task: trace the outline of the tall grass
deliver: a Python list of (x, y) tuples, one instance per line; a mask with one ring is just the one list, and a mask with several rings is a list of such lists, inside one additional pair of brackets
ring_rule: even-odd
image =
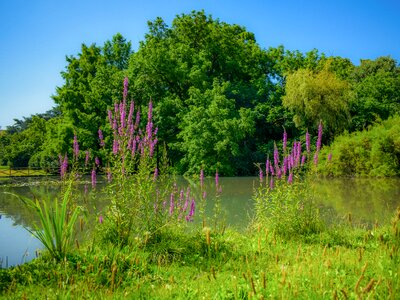
[(39, 218), (41, 225), (33, 224), (33, 229), (26, 227), (27, 230), (43, 244), (53, 258), (60, 260), (64, 259), (69, 252), (70, 252), (74, 242), (75, 234), (75, 225), (82, 208), (78, 206), (73, 206), (71, 202), (71, 198), (72, 184), (69, 184), (64, 193), (61, 203), (59, 203), (58, 198), (54, 199), (54, 203), (51, 203), (51, 198), (46, 201), (37, 199), (33, 200), (22, 196), (17, 196), (23, 203), (32, 209)]

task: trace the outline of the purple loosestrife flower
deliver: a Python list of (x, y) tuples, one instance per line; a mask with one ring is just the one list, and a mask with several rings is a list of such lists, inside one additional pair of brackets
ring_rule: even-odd
[(159, 172), (157, 166), (154, 171), (153, 180), (154, 181), (156, 181), (158, 177)]
[(316, 167), (318, 164), (318, 151), (316, 151), (314, 155), (314, 163)]
[(73, 152), (75, 160), (77, 160), (79, 155), (79, 146), (76, 134), (74, 135), (73, 144)]
[(119, 144), (117, 139), (114, 139), (113, 144), (113, 154), (116, 155), (118, 153), (119, 149)]
[(306, 147), (307, 153), (310, 153), (310, 136), (308, 132), (308, 131), (307, 129), (306, 136)]
[(203, 191), (202, 196), (203, 199), (206, 199), (207, 194), (206, 191)]
[(202, 188), (204, 184), (204, 172), (202, 168), (200, 171), (200, 187)]
[(287, 133), (285, 129), (284, 128), (283, 139), (283, 153), (285, 153), (287, 145)]
[(271, 175), (270, 186), (271, 191), (273, 188), (274, 190), (274, 179)]
[(284, 157), (283, 165), (282, 172), (283, 170), (283, 174), (285, 177), (288, 169), (288, 157)]
[(279, 168), (279, 152), (277, 147), (275, 143), (274, 148), (274, 166), (276, 170)]
[(270, 162), (269, 164), (269, 159), (266, 160), (265, 169), (265, 173), (267, 177), (269, 174), (269, 166)]
[(306, 155), (303, 155), (301, 161), (301, 165), (302, 167), (305, 163), (306, 159)]
[(121, 103), (123, 104), (120, 104), (120, 126), (119, 131), (121, 136), (122, 136), (125, 130), (126, 126), (126, 110), (125, 103)]
[(99, 217), (99, 223), (102, 224), (104, 220), (103, 221), (103, 217), (101, 214)]
[(332, 159), (332, 153), (329, 153), (328, 157), (328, 161), (331, 161)]
[(95, 157), (95, 164), (98, 168), (100, 165), (100, 161), (98, 157)]
[(60, 169), (60, 175), (62, 179), (66, 176), (68, 168), (68, 158), (66, 154), (65, 153), (64, 160), (63, 158), (62, 163)]
[(100, 142), (100, 146), (103, 147), (105, 146), (103, 134), (101, 129), (99, 129), (98, 132), (98, 134)]
[(275, 172), (271, 162), (269, 162), (269, 167), (271, 175), (272, 176), (276, 175), (275, 174)]
[(318, 152), (320, 150), (322, 141), (322, 136), (323, 130), (322, 121), (320, 121), (318, 129), (318, 134), (316, 147)]
[(131, 132), (132, 129), (133, 131), (132, 119), (133, 121), (134, 105), (134, 101), (131, 101), (130, 106), (128, 117), (128, 126)]
[(171, 193), (170, 198), (170, 204), (169, 211), (169, 215), (172, 215), (174, 211), (174, 193)]
[(190, 211), (188, 215), (186, 217), (186, 221), (193, 221), (193, 217), (195, 212), (195, 201), (193, 197), (192, 199), (190, 209)]
[(291, 184), (293, 183), (293, 172), (290, 172), (289, 176), (288, 177), (288, 183)]
[(264, 176), (263, 173), (262, 169), (260, 167), (259, 174), (260, 183), (264, 182), (263, 181)]
[(96, 178), (96, 172), (94, 168), (91, 173), (92, 188), (94, 189), (96, 186), (97, 181)]
[(134, 127), (136, 130), (139, 126), (140, 122), (140, 111), (139, 108), (136, 114), (135, 123)]

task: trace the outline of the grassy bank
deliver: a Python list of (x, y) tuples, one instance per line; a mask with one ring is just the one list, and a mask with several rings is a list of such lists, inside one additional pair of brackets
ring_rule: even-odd
[(119, 298), (158, 299), (261, 299), (265, 298), (342, 299), (368, 298), (395, 299), (400, 295), (399, 224), (370, 230), (353, 228), (349, 225), (328, 229), (318, 234), (284, 238), (262, 227), (242, 233), (228, 231), (223, 234), (217, 234), (206, 229), (189, 233), (177, 230), (164, 230), (151, 240), (139, 243), (134, 247), (117, 248), (113, 245), (97, 247), (95, 240), (85, 247), (75, 251), (62, 261), (58, 262), (45, 255), (27, 264), (13, 268), (0, 270), (0, 285), (1, 297), (9, 299), (64, 298), (79, 299)]

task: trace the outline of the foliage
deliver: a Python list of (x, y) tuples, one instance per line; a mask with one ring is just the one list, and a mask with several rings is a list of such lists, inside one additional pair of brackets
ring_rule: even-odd
[(285, 94), (282, 101), (284, 106), (294, 112), (294, 121), (297, 127), (315, 128), (321, 119), (326, 127), (326, 132), (329, 132), (331, 137), (336, 133), (340, 133), (344, 129), (348, 127), (349, 119), (348, 97), (349, 87), (347, 82), (336, 77), (334, 73), (329, 70), (327, 65), (320, 71), (316, 72), (305, 69), (300, 69), (295, 72), (288, 75), (286, 79)]
[[(400, 174), (400, 154), (399, 150), (400, 142), (400, 117), (396, 116), (373, 126), (366, 130), (349, 134), (345, 134), (338, 136), (330, 146), (325, 148), (321, 155), (322, 159), (319, 169), (322, 174), (333, 176), (347, 176), (351, 175), (362, 176), (394, 176)], [(328, 153), (332, 153), (332, 160), (328, 160)]]
[(350, 101), (352, 118), (352, 130), (358, 130), (366, 129), (370, 125), (377, 121), (382, 120), (399, 113), (400, 89), (400, 69), (397, 63), (393, 58), (387, 57), (380, 57), (375, 60), (361, 60), (361, 64), (355, 70), (353, 76), (353, 95)]

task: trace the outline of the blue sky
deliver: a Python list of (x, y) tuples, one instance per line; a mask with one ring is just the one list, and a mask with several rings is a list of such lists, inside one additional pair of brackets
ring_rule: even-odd
[(169, 24), (177, 14), (204, 9), (206, 13), (227, 23), (242, 25), (255, 34), (257, 41), (262, 48), (275, 47), (283, 44), (286, 49), (306, 52), (314, 48), (325, 54), (349, 58), (357, 65), (360, 59), (374, 59), (380, 56), (390, 55), (400, 63), (400, 1), (396, 0), (296, 0), (276, 1), (262, 0), (231, 1), (225, 0), (110, 0), (0, 0), (0, 125), (2, 129), (14, 123), (13, 119), (37, 113), (43, 113), (54, 105), (50, 95), (55, 94), (55, 88), (63, 84), (60, 73), (66, 66), (65, 55), (76, 55), (79, 51), (82, 43), (89, 44), (94, 43), (101, 45), (118, 32), (132, 42), (133, 48), (137, 49), (139, 41), (143, 40), (147, 29), (147, 21), (160, 16)]

